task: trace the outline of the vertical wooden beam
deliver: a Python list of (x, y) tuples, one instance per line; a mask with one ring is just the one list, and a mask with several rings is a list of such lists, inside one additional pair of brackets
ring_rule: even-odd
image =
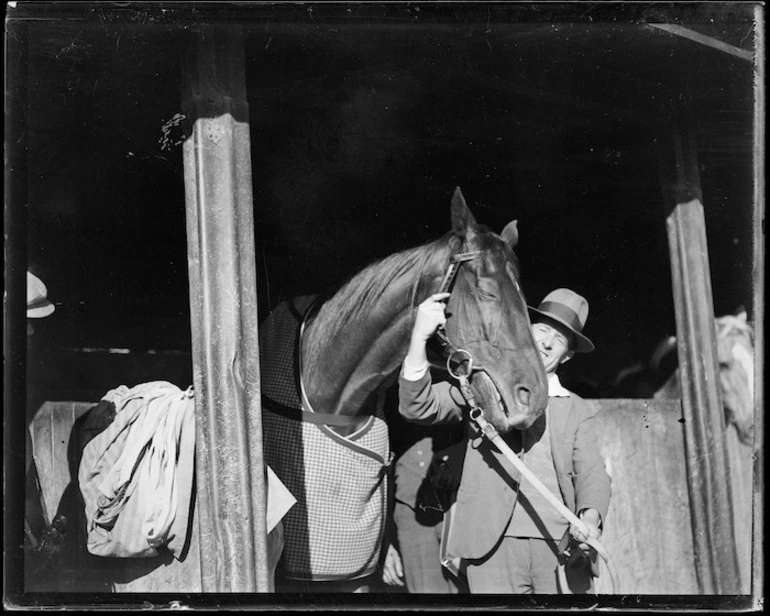
[(713, 303), (704, 213), (696, 149), (687, 112), (689, 101), (682, 97), (673, 110), (673, 131), (658, 141), (664, 199), (668, 212), (667, 223), (677, 330), (677, 339), (682, 396), (685, 445), (694, 547), (695, 567), (701, 594), (738, 594), (740, 579), (734, 536), (732, 506), (725, 435), (725, 423), (720, 392)]
[(262, 445), (254, 227), (248, 106), (246, 97), (243, 35), (239, 26), (212, 26), (199, 29), (184, 66), (183, 109), (192, 127), (183, 147), (187, 219), (189, 276), (197, 430), (197, 511), (199, 523), (203, 592), (268, 592), (265, 517), (265, 481)]

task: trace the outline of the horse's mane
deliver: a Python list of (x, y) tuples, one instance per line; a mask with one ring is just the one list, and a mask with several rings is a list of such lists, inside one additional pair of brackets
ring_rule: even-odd
[[(323, 338), (328, 340), (361, 316), (371, 314), (389, 286), (406, 275), (412, 277), (410, 302), (414, 305), (419, 282), (423, 272), (435, 256), (440, 253), (442, 248), (453, 248), (461, 243), (459, 238), (450, 233), (437, 240), (393, 254), (372, 263), (354, 275), (329, 299), (323, 304), (313, 323), (313, 330), (323, 332)], [(321, 336), (309, 336), (309, 352), (312, 357), (315, 353)]]

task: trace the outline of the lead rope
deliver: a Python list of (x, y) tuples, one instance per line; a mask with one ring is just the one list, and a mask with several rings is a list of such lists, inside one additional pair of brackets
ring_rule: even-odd
[[(610, 576), (612, 585), (612, 594), (616, 594), (619, 585), (616, 567), (611, 557), (604, 546), (597, 539), (589, 537), (587, 526), (579, 518), (548, 490), (524, 463), (510, 448), (497, 431), (485, 418), (482, 409), (476, 404), (475, 397), (472, 392), (467, 374), (471, 374), (472, 360), (468, 351), (456, 351), (468, 355), (465, 361), (469, 364), (465, 374), (455, 373), (449, 364), (451, 356), (447, 361), (450, 374), (459, 381), (461, 391), (470, 407), (470, 419), (475, 422), (485, 437), (491, 441), (533, 486), (564, 518), (579, 529), (587, 538), (584, 542), (594, 549), (600, 556), (604, 562)], [(569, 593), (563, 564), (559, 565), (559, 577), (562, 588), (565, 593)]]

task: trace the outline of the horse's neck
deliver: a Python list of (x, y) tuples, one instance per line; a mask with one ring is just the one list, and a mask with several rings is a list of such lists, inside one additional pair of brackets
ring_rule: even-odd
[(389, 382), (405, 356), (414, 319), (410, 293), (402, 293), (389, 299), (371, 313), (349, 322), (331, 338), (321, 345), (314, 336), (323, 337), (323, 307), (316, 318), (307, 328), (300, 351), (303, 357), (305, 393), (315, 411), (328, 413), (354, 415), (364, 410), (367, 405), (373, 402), (373, 395)]
[(322, 305), (315, 319), (307, 327), (300, 351), (304, 369), (304, 381), (307, 398), (317, 412), (354, 415), (366, 412), (366, 407), (374, 401), (374, 395), (391, 382), (406, 354), (415, 316), (415, 306), (424, 299), (435, 285), (433, 280), (440, 280), (450, 252), (450, 244), (439, 242), (399, 254), (372, 266), (354, 278), (332, 299)]

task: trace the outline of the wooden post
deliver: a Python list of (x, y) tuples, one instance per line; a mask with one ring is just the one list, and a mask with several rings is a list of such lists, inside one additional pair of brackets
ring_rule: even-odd
[(667, 224), (676, 319), (687, 471), (694, 544), (695, 567), (701, 594), (737, 594), (741, 585), (734, 537), (732, 505), (723, 409), (720, 393), (714, 314), (704, 212), (697, 162), (697, 154), (686, 113), (687, 100), (680, 100), (673, 113), (673, 132), (658, 141), (664, 197), (668, 213)]
[(201, 27), (184, 67), (183, 109), (192, 129), (183, 147), (188, 243), (188, 255), (197, 431), (197, 517), (199, 525), (203, 592), (268, 592), (265, 516), (266, 487), (262, 446), (255, 251), (248, 103), (245, 89), (243, 34), (238, 26)]

